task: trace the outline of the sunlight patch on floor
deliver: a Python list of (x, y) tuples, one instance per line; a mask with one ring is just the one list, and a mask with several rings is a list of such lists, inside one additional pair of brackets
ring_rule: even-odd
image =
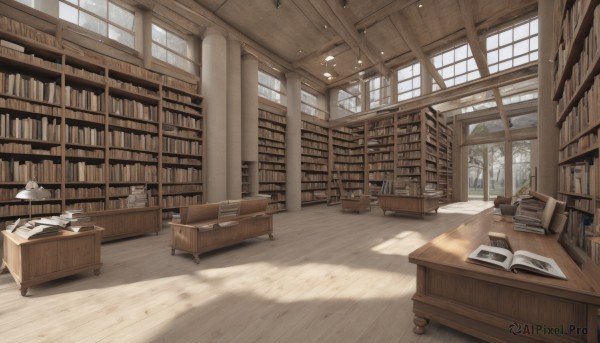
[[(406, 277), (414, 279), (414, 275), (408, 275), (382, 270), (377, 270), (365, 268), (352, 268), (342, 265), (337, 265), (318, 263), (309, 263), (293, 266), (280, 266), (267, 263), (253, 263), (224, 268), (203, 270), (196, 273), (202, 278), (211, 279), (216, 277), (219, 281), (214, 284), (210, 282), (206, 283), (213, 286), (207, 290), (219, 293), (246, 293), (250, 289), (256, 290), (252, 294), (271, 300), (283, 303), (312, 300), (339, 299), (346, 300), (351, 299), (368, 300), (378, 298), (392, 299), (408, 295), (406, 291), (402, 291), (398, 288), (388, 287), (391, 283), (408, 282)], [(276, 268), (279, 277), (275, 287), (269, 275), (274, 273)], [(253, 270), (252, 275), (245, 274), (244, 282), (240, 282), (238, 275), (248, 270)], [(365, 289), (370, 289), (366, 293)]]

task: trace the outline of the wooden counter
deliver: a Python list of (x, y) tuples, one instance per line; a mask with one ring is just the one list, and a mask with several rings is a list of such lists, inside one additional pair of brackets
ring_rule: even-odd
[[(489, 342), (597, 342), (598, 318), (598, 309), (600, 305), (600, 268), (588, 260), (581, 268), (576, 265), (557, 240), (556, 235), (545, 236), (514, 231), (511, 223), (493, 221), (492, 210), (488, 210), (429, 242), (409, 255), (409, 261), (417, 265), (417, 287), (413, 302), (415, 333), (422, 334), (428, 321), (433, 320)], [(523, 249), (537, 254), (553, 258), (566, 276), (567, 281), (524, 272), (513, 273), (466, 262), (466, 257), (481, 244), (489, 244), (488, 231), (506, 233), (514, 251)], [(555, 329), (562, 330), (560, 334), (547, 332)]]
[(386, 211), (392, 211), (405, 214), (422, 216), (426, 213), (434, 211), (437, 213), (440, 204), (438, 203), (439, 197), (423, 196), (387, 195), (378, 195), (379, 200), (379, 204), (385, 216)]
[(25, 296), (29, 287), (45, 282), (89, 270), (93, 270), (96, 275), (100, 275), (101, 261), (101, 250), (100, 245), (102, 237), (102, 228), (98, 228), (94, 230), (77, 233), (66, 231), (62, 231), (55, 235), (27, 240), (13, 233), (2, 230), (4, 255), (1, 273), (10, 272), (21, 290), (21, 295)]

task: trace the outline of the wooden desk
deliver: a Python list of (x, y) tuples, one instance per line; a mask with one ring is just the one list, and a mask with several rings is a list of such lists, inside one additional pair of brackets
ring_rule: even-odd
[(97, 226), (104, 228), (102, 235), (103, 242), (151, 233), (158, 234), (161, 228), (162, 222), (161, 216), (162, 216), (160, 207), (154, 206), (155, 207), (132, 208), (109, 210), (94, 212), (86, 212), (85, 215), (91, 217)]
[(378, 196), (379, 200), (379, 204), (385, 216), (385, 211), (392, 211), (406, 214), (424, 216), (424, 214), (433, 211), (437, 212), (440, 204), (438, 203), (439, 197), (421, 196), (389, 195), (382, 195), (384, 194)]
[(21, 295), (25, 296), (29, 287), (45, 282), (92, 269), (96, 275), (100, 275), (100, 269), (102, 265), (100, 257), (100, 245), (102, 238), (102, 227), (94, 230), (77, 233), (66, 231), (62, 231), (56, 235), (27, 240), (5, 230), (2, 231), (4, 253), (3, 262), (0, 273), (10, 272), (20, 288)]
[[(422, 334), (428, 321), (434, 320), (448, 326), (490, 342), (597, 342), (598, 318), (598, 309), (600, 305), (600, 269), (590, 261), (580, 269), (558, 243), (555, 236), (546, 236), (514, 231), (511, 223), (492, 221), (492, 211), (488, 210), (456, 228), (441, 235), (410, 254), (409, 262), (417, 264), (417, 288), (413, 298), (415, 333)], [(522, 249), (553, 258), (568, 278), (563, 280), (522, 272), (516, 274), (466, 262), (467, 256), (481, 244), (489, 244), (488, 231), (506, 232), (514, 251)], [(558, 335), (536, 331), (539, 325), (540, 330), (560, 327), (567, 331), (587, 328), (588, 335)], [(524, 334), (528, 329), (531, 334)]]
[(355, 211), (359, 214), (361, 210), (371, 210), (370, 195), (359, 195), (352, 198), (348, 197), (341, 198), (342, 210), (343, 211), (347, 210), (351, 211)]

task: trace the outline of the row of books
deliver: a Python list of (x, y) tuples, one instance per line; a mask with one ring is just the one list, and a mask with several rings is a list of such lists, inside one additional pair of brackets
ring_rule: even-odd
[(0, 71), (0, 93), (29, 99), (37, 101), (47, 102), (51, 104), (60, 104), (60, 84), (56, 84), (56, 80), (42, 80), (25, 74), (4, 72)]
[(60, 122), (58, 118), (51, 118), (41, 115), (34, 115), (33, 117), (13, 114), (9, 113), (2, 113), (0, 116), (0, 137), (8, 138), (27, 139), (50, 141), (56, 142), (60, 142)]
[(50, 160), (43, 160), (38, 162), (18, 160), (11, 159), (7, 160), (3, 160), (0, 156), (0, 181), (5, 182), (20, 182), (25, 183), (34, 178), (40, 182), (61, 182), (61, 171), (60, 164)]

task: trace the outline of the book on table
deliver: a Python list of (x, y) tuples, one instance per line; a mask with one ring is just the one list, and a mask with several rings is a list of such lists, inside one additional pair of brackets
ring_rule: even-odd
[(566, 277), (553, 258), (546, 257), (524, 250), (518, 250), (513, 253), (507, 249), (485, 245), (481, 245), (469, 255), (467, 261), (487, 266), (515, 272), (522, 270), (546, 276), (562, 279), (566, 279)]

